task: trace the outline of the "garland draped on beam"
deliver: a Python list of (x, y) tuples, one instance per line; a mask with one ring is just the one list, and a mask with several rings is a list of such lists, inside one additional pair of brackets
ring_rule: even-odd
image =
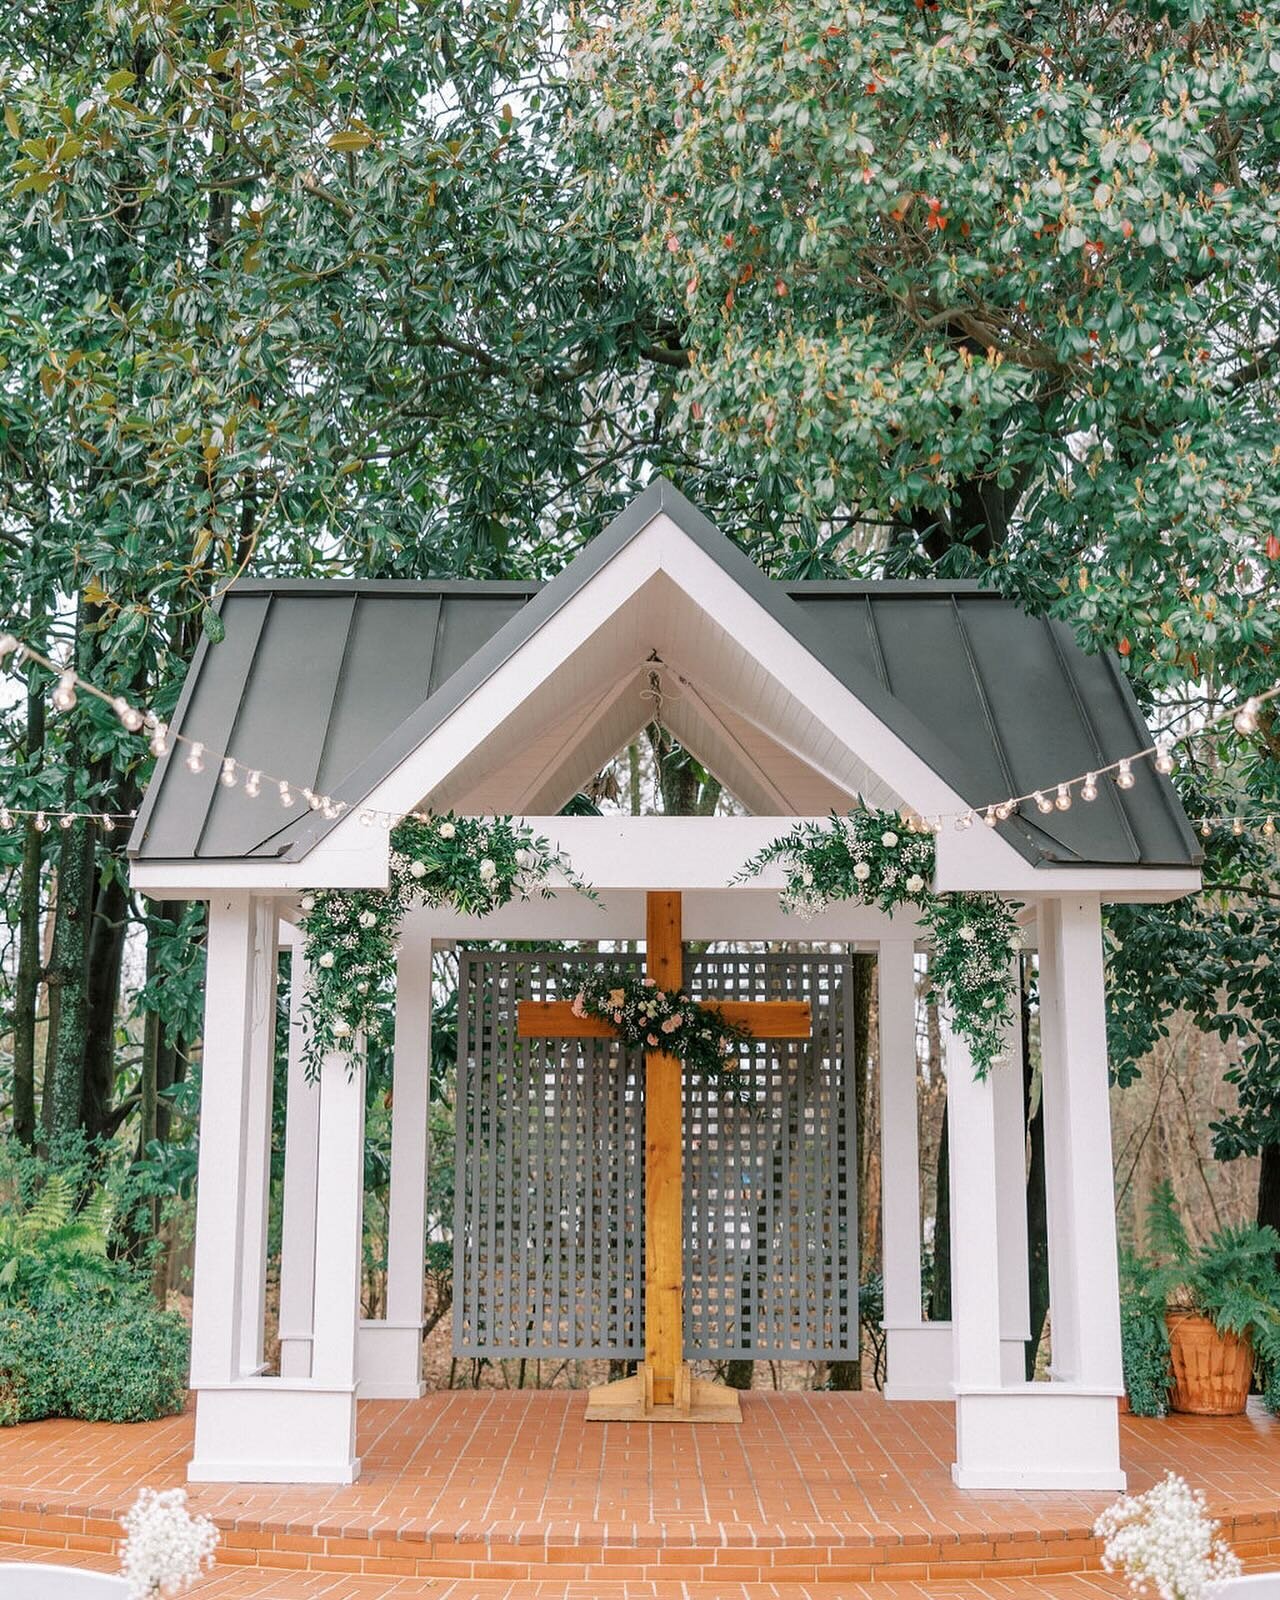
[(482, 916), (517, 898), (552, 897), (552, 876), (595, 901), (596, 893), (575, 875), (567, 858), (526, 826), (514, 826), (511, 817), (471, 818), (450, 815), (405, 819), (392, 830), (390, 879), (387, 890), (327, 890), (308, 893), (300, 901), (304, 951), (310, 974), (310, 994), (305, 1008), (307, 1073), (314, 1077), (325, 1055), (334, 1051), (351, 1059), (357, 1036), (377, 1023), (379, 1008), (394, 983), (401, 923), (411, 905), (449, 906), (463, 914)]
[(597, 970), (568, 981), (568, 989), (576, 988), (570, 1005), (576, 1016), (597, 1018), (613, 1026), (626, 1050), (661, 1050), (679, 1060), (687, 1069), (723, 1085), (731, 1083), (735, 1069), (732, 1060), (754, 1038), (750, 1031), (727, 1021), (714, 1003), (698, 1003), (685, 990), (664, 991), (650, 978), (615, 970)]
[(833, 901), (854, 900), (876, 905), (888, 914), (904, 904), (914, 906), (933, 935), (934, 950), (930, 963), (931, 986), (950, 1011), (952, 1027), (968, 1044), (977, 1078), (984, 1079), (1004, 1059), (1006, 1031), (1015, 1023), (1010, 1000), (1010, 969), (1023, 940), (1015, 918), (1016, 905), (996, 894), (966, 891), (939, 895), (931, 890), (937, 859), (933, 834), (907, 830), (895, 813), (866, 809), (832, 817), (827, 823), (803, 825), (774, 840), (744, 866), (735, 883), (758, 875), (767, 865), (782, 863), (788, 876), (780, 897), (782, 908), (808, 921)]

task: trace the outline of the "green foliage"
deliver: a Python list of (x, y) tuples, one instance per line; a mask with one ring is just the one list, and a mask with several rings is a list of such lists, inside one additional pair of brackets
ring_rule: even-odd
[(1163, 1417), (1168, 1412), (1168, 1397), (1172, 1379), (1169, 1356), (1169, 1340), (1163, 1301), (1140, 1292), (1129, 1283), (1122, 1292), (1121, 1311), (1121, 1341), (1125, 1388), (1133, 1415), (1148, 1417)]
[(1149, 1256), (1130, 1258), (1129, 1275), (1136, 1292), (1149, 1304), (1193, 1310), (1211, 1319), (1219, 1330), (1247, 1337), (1253, 1342), (1259, 1379), (1268, 1404), (1274, 1408), (1280, 1399), (1280, 1233), (1269, 1227), (1246, 1225), (1219, 1229), (1204, 1246), (1196, 1247), (1190, 1241), (1170, 1185), (1165, 1183), (1154, 1194), (1148, 1216)]
[(739, 1069), (739, 1058), (750, 1049), (750, 1031), (726, 1021), (715, 1006), (699, 1004), (685, 990), (665, 991), (650, 978), (609, 968), (585, 972), (567, 980), (568, 989), (578, 988), (571, 1005), (577, 1014), (606, 1020), (615, 1028), (625, 1048), (636, 1051), (660, 1048), (677, 1059), (692, 1073), (750, 1097)]
[(161, 1312), (144, 1297), (134, 1294), (115, 1298), (99, 1295), (52, 1303), (12, 1305), (0, 1312), (0, 1425), (64, 1415), (87, 1421), (127, 1422), (149, 1420), (181, 1411), (185, 1399), (189, 1346), (189, 1331), (177, 1312)]
[(1010, 984), (1012, 967), (1020, 944), (1015, 904), (997, 895), (967, 892), (936, 895), (931, 888), (935, 870), (935, 841), (927, 828), (905, 826), (895, 813), (865, 809), (818, 824), (803, 824), (776, 839), (744, 866), (739, 879), (758, 875), (769, 863), (782, 862), (788, 877), (780, 898), (783, 908), (807, 919), (820, 914), (830, 901), (857, 900), (873, 903), (888, 913), (906, 904), (916, 907), (933, 934), (934, 948), (929, 968), (931, 985), (950, 1008), (953, 1026), (969, 1045), (976, 1075), (982, 1079), (1003, 1059), (1006, 1033), (1013, 1020)]
[(518, 897), (551, 896), (554, 876), (592, 899), (595, 893), (575, 876), (568, 860), (526, 825), (514, 826), (510, 817), (470, 818), (450, 815), (412, 818), (400, 822), (393, 832), (390, 881), (387, 891), (320, 890), (302, 897), (302, 922), (311, 986), (306, 1005), (308, 1067), (315, 1073), (327, 1052), (350, 1053), (355, 1036), (379, 1028), (395, 978), (397, 939), (402, 918), (411, 904), (449, 905), (465, 913), (482, 914)]
[(121, 1271), (107, 1254), (114, 1209), (112, 1197), (104, 1188), (94, 1189), (77, 1209), (75, 1184), (66, 1173), (51, 1172), (28, 1205), (17, 1201), (0, 1210), (0, 1307), (39, 1302), (49, 1305), (120, 1283)]

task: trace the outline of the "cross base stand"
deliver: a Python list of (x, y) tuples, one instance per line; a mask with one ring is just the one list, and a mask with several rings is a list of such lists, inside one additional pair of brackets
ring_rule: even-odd
[(653, 1398), (652, 1367), (644, 1362), (633, 1376), (590, 1387), (586, 1412), (586, 1421), (631, 1421), (651, 1423), (741, 1423), (739, 1391), (719, 1384), (694, 1378), (688, 1363), (681, 1363), (677, 1371), (674, 1400), (669, 1403), (656, 1403)]

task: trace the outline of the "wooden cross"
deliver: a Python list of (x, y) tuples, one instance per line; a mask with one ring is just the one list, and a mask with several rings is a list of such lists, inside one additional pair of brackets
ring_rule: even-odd
[[(645, 1359), (637, 1375), (591, 1389), (587, 1412), (588, 1420), (740, 1421), (737, 1392), (722, 1385), (692, 1379), (683, 1355), (683, 1086), (681, 1061), (658, 1049), (645, 1054)], [(660, 988), (672, 992), (682, 987), (683, 965), (680, 893), (666, 891), (647, 894), (646, 939), (646, 974)], [(749, 1002), (705, 999), (699, 1003), (715, 1006), (727, 1022), (740, 1026), (757, 1039), (808, 1038), (811, 1031), (810, 1006), (804, 1001)], [(575, 1016), (570, 1001), (521, 1001), (517, 1012), (517, 1033), (520, 1038), (575, 1037), (612, 1037), (617, 1030), (601, 1018)]]

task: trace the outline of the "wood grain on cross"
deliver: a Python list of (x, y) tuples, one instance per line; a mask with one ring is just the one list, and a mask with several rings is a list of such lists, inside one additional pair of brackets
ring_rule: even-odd
[[(736, 1421), (740, 1416), (736, 1390), (692, 1379), (683, 1357), (683, 1086), (681, 1061), (658, 1049), (645, 1053), (645, 1360), (637, 1376), (591, 1389), (587, 1415), (590, 1420)], [(664, 991), (682, 988), (683, 964), (680, 892), (648, 892), (646, 924), (646, 976)], [(804, 1001), (746, 1002), (705, 997), (697, 1003), (714, 1006), (726, 1020), (759, 1039), (808, 1038), (811, 1031), (810, 1006)], [(518, 1008), (517, 1031), (519, 1038), (578, 1037), (614, 1037), (617, 1031), (604, 1019), (576, 1016), (569, 1001), (521, 1001)]]

